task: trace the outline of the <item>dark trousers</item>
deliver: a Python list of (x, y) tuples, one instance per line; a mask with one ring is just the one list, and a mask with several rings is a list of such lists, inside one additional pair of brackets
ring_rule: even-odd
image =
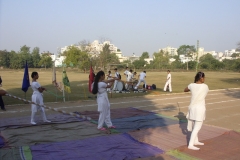
[(1, 109), (5, 109), (5, 106), (1, 95), (0, 98), (0, 103)]

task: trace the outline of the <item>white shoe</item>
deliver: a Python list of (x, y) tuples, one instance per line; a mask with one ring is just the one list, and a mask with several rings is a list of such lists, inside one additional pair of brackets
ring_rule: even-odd
[(205, 144), (201, 142), (198, 142), (194, 143), (194, 145), (203, 145)]
[(36, 125), (38, 123), (33, 122), (29, 122), (33, 125)]
[(193, 146), (188, 146), (188, 149), (195, 150), (200, 150), (200, 148)]
[(46, 120), (43, 121), (46, 122), (50, 123), (52, 121)]

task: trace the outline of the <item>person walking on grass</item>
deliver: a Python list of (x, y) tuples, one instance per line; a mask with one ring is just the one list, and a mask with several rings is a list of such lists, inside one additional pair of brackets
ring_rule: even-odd
[(168, 90), (167, 89), (167, 86), (169, 88), (169, 92), (172, 92), (171, 79), (171, 75), (170, 70), (167, 70), (168, 76), (167, 74), (167, 79), (164, 87), (164, 91)]
[[(31, 76), (32, 78), (32, 82), (31, 87), (33, 91), (32, 98), (32, 102), (36, 103), (34, 104), (32, 104), (31, 107), (32, 112), (31, 117), (31, 121), (30, 123), (34, 125), (36, 125), (35, 119), (35, 115), (38, 110), (40, 110), (42, 115), (43, 121), (46, 122), (52, 122), (48, 120), (47, 120), (45, 112), (44, 107), (41, 107), (43, 105), (44, 105), (43, 100), (43, 96), (42, 92), (45, 91), (46, 91), (46, 89), (40, 85), (37, 81), (37, 80), (39, 77), (38, 73), (36, 72), (32, 72)], [(38, 105), (35, 104), (39, 104), (39, 105)], [(42, 105), (40, 106), (38, 106), (40, 105)]]
[(205, 74), (202, 72), (198, 72), (195, 77), (194, 83), (189, 84), (184, 90), (184, 92), (191, 92), (191, 100), (190, 104), (188, 108), (188, 112), (186, 117), (188, 120), (188, 125), (187, 127), (188, 131), (192, 131), (190, 139), (188, 146), (188, 149), (195, 150), (199, 150), (200, 148), (194, 146), (197, 145), (204, 145), (204, 143), (199, 142), (198, 137), (198, 133), (200, 130), (205, 119), (205, 114), (206, 110), (205, 103), (205, 98), (209, 90), (208, 86), (204, 83), (205, 79)]
[[(99, 71), (96, 76), (95, 79), (92, 89), (92, 93), (97, 95), (98, 112), (100, 113), (99, 116), (98, 125), (98, 129), (103, 131), (107, 129), (103, 127), (104, 123), (104, 121), (108, 128), (116, 128), (114, 127), (111, 121), (110, 114), (110, 104), (108, 99), (107, 88), (110, 88), (115, 80), (118, 80), (118, 78), (113, 78), (109, 80), (105, 80), (105, 74), (103, 71)], [(109, 82), (109, 86), (108, 84)]]

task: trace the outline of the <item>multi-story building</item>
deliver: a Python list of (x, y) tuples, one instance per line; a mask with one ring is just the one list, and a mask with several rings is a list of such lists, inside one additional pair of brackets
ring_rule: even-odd
[(177, 52), (177, 48), (173, 48), (173, 47), (168, 46), (165, 48), (159, 49), (159, 51), (163, 50), (166, 54), (167, 51), (169, 55), (172, 56), (178, 55)]

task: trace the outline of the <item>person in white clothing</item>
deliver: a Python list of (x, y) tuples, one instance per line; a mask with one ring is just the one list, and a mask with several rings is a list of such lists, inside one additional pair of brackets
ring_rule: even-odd
[[(117, 68), (114, 69), (115, 73), (114, 77), (118, 79), (119, 79), (119, 74), (117, 70)], [(116, 89), (118, 81), (119, 80), (115, 80), (114, 83), (113, 91), (117, 90), (117, 87)]]
[(125, 88), (128, 92), (129, 90), (129, 85), (131, 85), (133, 78), (132, 70), (131, 68), (127, 75), (127, 80), (125, 86)]
[(143, 82), (145, 86), (144, 88), (145, 90), (147, 86), (146, 85), (146, 80), (145, 82), (146, 75), (146, 71), (144, 71), (140, 73), (138, 77), (139, 77), (138, 83), (135, 87), (134, 89), (136, 90), (140, 84), (142, 82)]
[(198, 133), (200, 130), (202, 126), (203, 122), (204, 119), (205, 121), (205, 114), (206, 110), (205, 103), (205, 98), (209, 90), (208, 86), (205, 83), (204, 85), (205, 75), (203, 72), (198, 72), (195, 77), (194, 83), (189, 84), (184, 90), (184, 92), (191, 92), (191, 100), (190, 104), (188, 108), (188, 112), (186, 117), (188, 120), (188, 125), (187, 127), (188, 131), (192, 131), (190, 139), (188, 146), (189, 149), (195, 150), (199, 150), (200, 148), (193, 146), (196, 145), (204, 145), (204, 143), (199, 142), (198, 137)]
[(124, 75), (126, 75), (126, 81), (128, 79), (128, 75), (129, 71), (127, 66), (125, 72), (124, 70)]
[[(108, 71), (107, 80), (111, 80), (112, 79), (112, 75), (110, 70)], [(111, 92), (111, 88), (107, 88), (107, 91), (110, 92)], [(108, 84), (109, 86), (109, 83)]]
[[(33, 91), (32, 98), (32, 102), (36, 103), (34, 104), (32, 104), (31, 107), (32, 112), (31, 117), (31, 121), (30, 123), (34, 125), (36, 125), (35, 119), (34, 118), (37, 111), (40, 110), (42, 115), (43, 121), (46, 122), (52, 122), (48, 120), (47, 119), (45, 113), (44, 107), (40, 107), (43, 106), (44, 105), (43, 101), (43, 97), (42, 92), (46, 90), (43, 86), (42, 88), (41, 86), (37, 81), (37, 80), (39, 77), (38, 73), (36, 72), (32, 72), (31, 76), (32, 78), (32, 82), (31, 87)], [(37, 105), (35, 104), (40, 104), (38, 105)], [(40, 105), (41, 105), (42, 106), (38, 106)]]
[(168, 90), (167, 89), (168, 86), (169, 88), (169, 92), (172, 92), (171, 79), (171, 74), (169, 69), (167, 72), (168, 73), (166, 82), (164, 87), (164, 91)]
[[(98, 129), (103, 131), (107, 129), (103, 127), (104, 123), (104, 121), (108, 128), (115, 128), (117, 127), (113, 126), (111, 121), (110, 114), (110, 104), (108, 98), (107, 92), (106, 89), (111, 87), (113, 82), (116, 80), (119, 80), (116, 78), (114, 78), (110, 80), (105, 80), (105, 75), (103, 71), (99, 71), (96, 76), (95, 79), (93, 86), (92, 91), (93, 94), (97, 94), (97, 96), (98, 112), (100, 113), (98, 123)], [(108, 84), (109, 82), (109, 86)]]

